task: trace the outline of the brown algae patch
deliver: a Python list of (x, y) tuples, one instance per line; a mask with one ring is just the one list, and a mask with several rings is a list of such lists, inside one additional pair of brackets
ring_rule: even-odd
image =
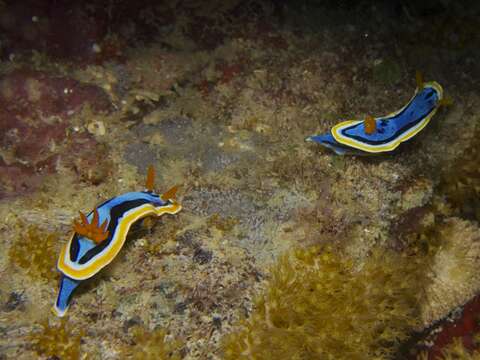
[(57, 357), (61, 359), (80, 359), (80, 348), (81, 339), (84, 334), (83, 332), (75, 333), (73, 331), (73, 326), (68, 324), (65, 320), (57, 324), (50, 324), (47, 320), (41, 324), (41, 331), (30, 334), (29, 339), (32, 347), (37, 354), (49, 357)]
[(394, 253), (375, 250), (370, 256), (359, 263), (332, 248), (313, 247), (308, 249), (300, 249), (282, 257), (272, 269), (265, 292), (256, 299), (254, 309), (250, 316), (238, 324), (238, 330), (224, 339), (223, 348), (226, 359), (247, 359), (252, 358), (272, 359), (313, 358), (333, 357), (337, 359), (375, 358), (388, 359), (402, 340), (407, 338), (409, 330), (418, 323), (419, 306), (422, 273), (418, 266), (420, 259), (401, 257)]
[(28, 226), (23, 223), (19, 223), (16, 230), (19, 235), (13, 242), (10, 247), (8, 252), (9, 258), (12, 264), (22, 269), (34, 280), (51, 281), (57, 279), (56, 268), (56, 253), (59, 247), (59, 233), (51, 233), (41, 230), (37, 225), (30, 225)]

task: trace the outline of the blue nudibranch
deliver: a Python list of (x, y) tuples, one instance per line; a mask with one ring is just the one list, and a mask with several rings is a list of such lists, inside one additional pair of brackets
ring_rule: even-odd
[(183, 208), (174, 200), (177, 187), (171, 189), (162, 195), (158, 195), (153, 191), (154, 177), (153, 167), (150, 167), (148, 172), (146, 190), (141, 192), (129, 192), (113, 198), (102, 203), (86, 216), (80, 212), (81, 222), (74, 222), (74, 234), (61, 251), (57, 265), (58, 270), (62, 273), (58, 295), (54, 308), (55, 313), (59, 316), (63, 316), (68, 309), (73, 292), (81, 282), (92, 277), (111, 262), (117, 255), (124, 244), (131, 225), (142, 218), (153, 215), (160, 216), (166, 213), (175, 215)]
[(440, 106), (444, 104), (442, 87), (435, 81), (424, 83), (417, 73), (417, 88), (413, 97), (406, 105), (399, 110), (386, 116), (377, 118), (369, 117), (364, 120), (350, 120), (342, 122), (334, 126), (329, 133), (307, 137), (306, 141), (313, 141), (331, 149), (340, 155), (348, 154), (367, 155), (373, 153), (389, 152), (395, 149), (403, 142), (408, 140), (425, 128)]

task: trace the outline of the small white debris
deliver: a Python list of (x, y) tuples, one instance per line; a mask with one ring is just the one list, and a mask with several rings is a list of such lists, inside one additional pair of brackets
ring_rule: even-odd
[(87, 125), (87, 129), (90, 133), (94, 135), (101, 136), (105, 135), (106, 131), (104, 123), (101, 121), (93, 121)]
[(36, 23), (36, 22), (40, 21), (39, 20), (38, 16), (32, 16), (32, 22)]
[(92, 49), (94, 53), (100, 53), (102, 50), (100, 46), (101, 45), (99, 45), (96, 43), (95, 42), (92, 46)]

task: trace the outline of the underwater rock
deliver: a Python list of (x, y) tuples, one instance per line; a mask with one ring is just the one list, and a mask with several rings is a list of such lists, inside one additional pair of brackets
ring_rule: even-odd
[(32, 50), (41, 51), (53, 57), (67, 59), (71, 61), (84, 61), (93, 62), (99, 53), (95, 46), (101, 43), (107, 32), (106, 16), (101, 16), (102, 12), (97, 13), (94, 18), (88, 14), (83, 4), (73, 5), (66, 1), (59, 1), (54, 3), (37, 1), (23, 1), (5, 6), (0, 21), (0, 28), (6, 36), (7, 42), (5, 47), (8, 54), (23, 52), (28, 52)]
[(106, 144), (97, 142), (93, 136), (85, 132), (70, 138), (61, 155), (61, 159), (65, 166), (75, 171), (81, 181), (88, 184), (98, 185), (107, 180), (114, 170), (114, 163), (109, 155), (110, 147)]
[[(478, 323), (478, 315), (480, 312), (480, 295), (477, 295), (459, 307), (454, 308), (450, 314), (427, 329), (419, 336), (421, 338), (413, 348), (414, 352), (424, 354), (424, 359), (478, 359), (479, 353), (479, 348), (478, 339), (480, 332), (480, 327)], [(457, 356), (452, 356), (452, 352)], [(473, 355), (471, 351), (475, 351)]]
[(480, 170), (478, 165), (480, 161), (480, 128), (477, 128), (473, 135), (472, 141), (459, 157), (455, 159), (450, 166), (443, 171), (439, 187), (440, 192), (452, 207), (455, 214), (463, 218), (480, 221)]
[(200, 70), (200, 66), (204, 62), (200, 61), (192, 64), (190, 54), (182, 52), (175, 52), (169, 51), (157, 46), (152, 46), (135, 49), (135, 55), (129, 55), (125, 62), (125, 69), (130, 74), (130, 78), (136, 92), (137, 99), (141, 99), (158, 101), (161, 96), (169, 95), (178, 90), (183, 92), (185, 84), (191, 83), (192, 74)]
[(9, 312), (18, 309), (24, 309), (25, 298), (23, 293), (13, 292), (11, 292), (8, 299), (6, 303), (4, 304), (3, 309), (5, 312)]
[(189, 136), (193, 131), (194, 120), (190, 118), (182, 116), (167, 118), (162, 119), (162, 118), (158, 111), (153, 111), (145, 116), (143, 119), (143, 124), (134, 127), (133, 130), (138, 137), (142, 139), (146, 139), (154, 133), (159, 132), (166, 145), (173, 147), (179, 147), (181, 148), (187, 146), (191, 143), (191, 136)]
[(252, 157), (252, 151), (239, 152), (229, 146), (224, 146), (222, 141), (226, 136), (225, 131), (219, 126), (213, 125), (206, 127), (199, 127), (192, 118), (183, 116), (162, 118), (155, 111), (145, 116), (142, 123), (132, 129), (137, 137), (143, 142), (132, 142), (126, 146), (124, 157), (129, 163), (136, 166), (142, 171), (146, 164), (159, 163), (165, 168), (174, 167), (180, 167), (186, 163), (191, 164), (197, 164), (199, 169), (202, 173), (213, 172), (218, 172), (237, 162), (243, 157)]
[(168, 142), (170, 146), (175, 147), (179, 147), (186, 146), (190, 143), (191, 139), (188, 135), (192, 132), (193, 123), (194, 123), (193, 119), (186, 117), (178, 117), (162, 120), (156, 127), (162, 134)]
[(193, 260), (197, 263), (203, 265), (201, 264), (205, 264), (211, 261), (212, 257), (212, 252), (210, 251), (205, 250), (199, 247), (200, 248), (195, 249), (193, 257)]
[(37, 115), (50, 116), (70, 116), (79, 109), (84, 104), (89, 103), (95, 111), (107, 111), (111, 109), (109, 99), (107, 95), (101, 88), (88, 84), (83, 84), (74, 79), (49, 73), (42, 71), (38, 71), (25, 68), (16, 69), (4, 75), (0, 79), (0, 105), (14, 115), (19, 116), (33, 116)]
[(431, 200), (433, 193), (433, 184), (431, 180), (427, 178), (422, 177), (418, 177), (406, 182), (402, 189), (400, 206), (403, 211), (421, 207)]
[(94, 111), (107, 111), (111, 110), (109, 98), (102, 89), (92, 85), (83, 84), (73, 79), (65, 77), (27, 69), (17, 69), (0, 77), (0, 132), (5, 135), (0, 139), (0, 169), (4, 175), (0, 182), (0, 197), (19, 194), (36, 188), (44, 175), (56, 172), (57, 163), (62, 156), (67, 166), (75, 160), (89, 157), (84, 155), (84, 151), (90, 152), (96, 143), (91, 136), (89, 144), (82, 144), (84, 136), (66, 136), (69, 125), (68, 119), (88, 103)]
[[(125, 148), (124, 157), (125, 161), (131, 164), (136, 166), (140, 171), (144, 171), (149, 164), (153, 164), (157, 163), (158, 159), (157, 153), (155, 149), (151, 146), (142, 142), (130, 142)], [(160, 178), (163, 174), (159, 174)]]
[(422, 312), (422, 320), (426, 325), (444, 317), (454, 308), (462, 304), (480, 292), (480, 275), (478, 271), (478, 260), (480, 256), (480, 230), (476, 224), (456, 218), (450, 218), (443, 224), (436, 226), (435, 240), (439, 245), (434, 256), (430, 270), (433, 275), (425, 291), (426, 295), (425, 302)]
[(377, 62), (379, 63), (374, 64), (373, 72), (373, 76), (374, 80), (379, 82), (385, 85), (392, 85), (396, 83), (400, 80), (401, 76), (401, 69), (399, 64), (393, 60), (387, 59)]
[[(151, 229), (140, 228), (133, 242), (105, 269), (104, 276), (89, 280), (86, 291), (75, 298), (67, 321), (74, 331), (66, 333), (56, 327), (49, 334), (47, 346), (63, 345), (81, 329), (88, 329), (81, 340), (80, 358), (136, 358), (168, 358), (173, 350), (153, 351), (176, 339), (184, 341), (177, 353), (183, 359), (220, 359), (222, 338), (243, 315), (254, 314), (252, 295), (265, 287), (260, 280), (273, 278), (267, 266), (293, 246), (334, 243), (349, 256), (333, 259), (333, 269), (319, 256), (321, 271), (311, 297), (308, 281), (298, 281), (302, 291), (287, 291), (273, 298), (300, 304), (283, 312), (270, 305), (265, 335), (256, 339), (278, 345), (261, 359), (281, 358), (284, 345), (286, 357), (295, 358), (299, 352), (290, 352), (298, 344), (316, 348), (331, 346), (334, 358), (342, 344), (354, 346), (359, 358), (379, 358), (401, 317), (403, 304), (384, 307), (378, 293), (394, 297), (410, 278), (410, 246), (395, 247), (390, 260), (402, 266), (383, 265), (386, 257), (368, 259), (373, 243), (392, 249), (393, 236), (405, 232), (420, 233), (437, 215), (431, 204), (431, 187), (439, 182), (439, 168), (457, 167), (452, 155), (462, 153), (466, 138), (471, 138), (479, 102), (472, 73), (476, 57), (445, 63), (444, 50), (434, 38), (446, 19), (435, 17), (404, 22), (401, 14), (382, 22), (378, 4), (323, 2), (312, 11), (315, 5), (266, 1), (162, 2), (107, 1), (102, 9), (91, 0), (69, 5), (82, 8), (101, 27), (103, 14), (110, 11), (111, 39), (79, 41), (58, 50), (59, 57), (96, 49), (92, 60), (50, 62), (50, 51), (35, 52), (30, 60), (26, 43), (0, 30), (0, 47), (4, 61), (4, 71), (25, 62), (48, 69), (58, 68), (67, 75), (105, 88), (117, 108), (110, 116), (91, 116), (87, 108), (69, 120), (63, 114), (51, 119), (55, 130), (66, 123), (65, 137), (43, 145), (33, 155), (37, 168), (15, 160), (16, 154), (1, 153), (3, 165), (12, 181), (19, 179), (17, 190), (32, 196), (1, 201), (1, 219), (14, 216), (52, 231), (66, 231), (74, 209), (94, 204), (98, 198), (118, 195), (135, 183), (135, 170), (154, 161), (167, 183), (184, 183), (186, 212), (179, 217), (164, 218)], [(372, 60), (378, 58), (395, 58), (403, 73), (419, 66), (438, 77), (438, 81), (453, 92), (462, 109), (457, 116), (436, 117), (418, 141), (421, 146), (400, 145), (400, 156), (364, 159), (324, 156), (299, 142), (310, 129), (328, 129), (337, 115), (355, 110), (361, 115), (395, 108), (395, 102), (409, 92), (407, 82), (397, 82), (394, 88), (372, 80)], [(53, 303), (53, 286), (36, 283), (21, 271), (14, 271), (1, 289), (4, 305), (11, 291), (26, 291), (25, 311), (5, 312), (0, 349), (8, 359), (69, 358), (57, 350), (37, 356), (25, 335), (42, 331), (37, 322), (50, 314), (43, 310)], [(25, 0), (16, 6), (32, 9), (25, 20), (31, 28), (45, 22), (46, 14), (37, 9), (47, 0)], [(119, 49), (127, 54), (124, 61), (79, 69), (83, 64), (116, 54)], [(1, 224), (3, 245), (7, 250), (22, 233), (8, 224)], [(83, 126), (101, 119), (106, 134), (95, 138)], [(314, 341), (300, 333), (321, 314)], [(128, 321), (138, 316), (145, 334), (137, 339)], [(417, 288), (422, 274), (414, 277), (415, 288), (404, 292), (406, 296), (424, 296)], [(285, 321), (300, 325), (298, 339), (281, 324)], [(68, 0), (56, 0), (47, 6), (58, 6), (57, 16), (63, 12)], [(16, 2), (0, 0), (0, 16)], [(428, 41), (416, 42), (420, 20), (426, 24), (418, 36), (428, 36)], [(411, 47), (426, 49), (424, 57), (411, 56)], [(34, 91), (25, 112), (38, 108)], [(273, 13), (280, 8), (286, 21), (278, 24)], [(298, 23), (290, 26), (293, 7), (299, 10)], [(26, 53), (10, 53), (14, 40)], [(369, 341), (376, 341), (369, 354), (361, 351)], [(54, 175), (36, 176), (39, 167)], [(371, 264), (372, 275), (365, 274), (365, 262)], [(312, 315), (311, 309), (323, 306), (326, 310)], [(157, 32), (136, 37), (149, 27)], [(402, 223), (389, 235), (388, 231), (400, 219)], [(349, 341), (355, 333), (365, 341)], [(8, 254), (2, 254), (0, 268), (8, 259)], [(306, 20), (316, 27), (313, 31), (305, 27)], [(39, 116), (27, 116), (34, 126)], [(153, 33), (156, 37), (155, 44), (147, 45)], [(291, 310), (305, 318), (293, 318)], [(316, 269), (300, 259), (313, 273)], [(396, 353), (383, 358), (401, 358)], [(243, 351), (232, 356), (241, 360)], [(31, 191), (42, 181), (39, 191)], [(350, 258), (356, 266), (350, 271)], [(421, 175), (426, 182), (416, 183)]]
[(144, 325), (141, 319), (138, 315), (136, 315), (131, 318), (123, 322), (123, 326), (122, 327), (124, 332), (127, 333), (130, 328), (134, 326)]

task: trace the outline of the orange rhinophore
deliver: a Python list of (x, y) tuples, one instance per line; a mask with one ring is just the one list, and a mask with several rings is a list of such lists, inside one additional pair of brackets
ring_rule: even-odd
[(416, 72), (416, 84), (418, 89), (422, 90), (424, 85), (424, 82), (423, 75), (418, 69)]
[(153, 165), (151, 165), (148, 167), (147, 174), (146, 184), (145, 186), (147, 191), (153, 192), (154, 191), (155, 177), (155, 171)]
[(181, 185), (176, 185), (161, 195), (161, 199), (164, 201), (167, 201), (171, 199), (175, 199), (176, 195), (177, 192), (180, 186)]
[(99, 244), (105, 240), (109, 236), (109, 231), (106, 230), (108, 223), (106, 219), (99, 227), (99, 217), (97, 209), (94, 209), (92, 222), (89, 224), (87, 218), (81, 211), (80, 214), (81, 223), (74, 221), (74, 231), (80, 235), (92, 240), (97, 244)]
[(372, 116), (368, 115), (364, 121), (364, 130), (366, 134), (370, 135), (376, 132), (376, 122), (374, 118)]

